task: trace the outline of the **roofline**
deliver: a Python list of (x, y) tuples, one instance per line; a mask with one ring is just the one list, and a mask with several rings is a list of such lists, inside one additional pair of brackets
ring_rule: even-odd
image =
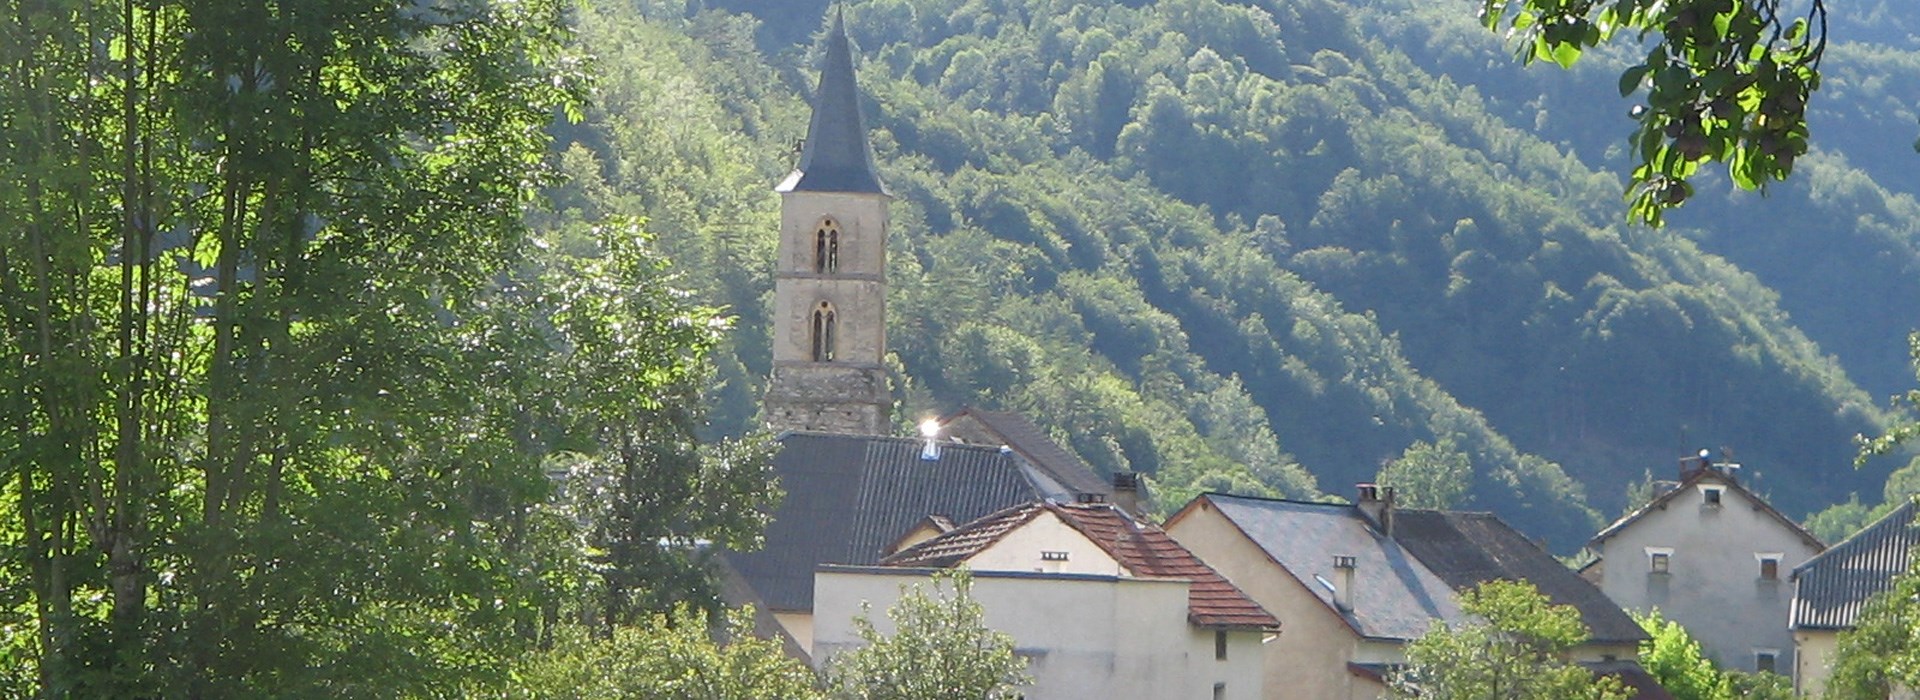
[(1791, 531), (1816, 549), (1816, 554), (1823, 553), (1829, 547), (1798, 523), (1777, 510), (1765, 500), (1740, 484), (1738, 480), (1710, 468), (1697, 471), (1679, 481), (1674, 488), (1655, 498), (1596, 533), (1585, 546), (1591, 549), (1596, 549), (1609, 539), (1640, 519), (1657, 506), (1661, 506), (1678, 497), (1681, 492), (1709, 477), (1713, 477), (1742, 494), (1761, 510), (1788, 526)]
[(1916, 494), (1908, 497), (1905, 502), (1874, 521), (1851, 533), (1840, 541), (1811, 557), (1792, 569), (1790, 578), (1797, 579), (1801, 572), (1813, 565), (1824, 560), (1831, 554), (1852, 542), (1867, 532), (1873, 530), (1901, 513), (1901, 511), (1914, 506), (1920, 494)]
[[(1211, 491), (1207, 491), (1196, 495), (1195, 501), (1202, 497), (1222, 497), (1248, 501), (1342, 508), (1351, 508), (1357, 505), (1350, 501), (1316, 501), (1288, 498), (1257, 496)], [(1458, 510), (1419, 508), (1395, 506), (1395, 512), (1427, 512), (1490, 517), (1499, 518), (1499, 514), (1490, 510)]]
[[(982, 516), (966, 523), (881, 558), (879, 562), (884, 566), (886, 561), (900, 556), (929, 544), (960, 533), (965, 533), (976, 524), (1022, 509), (1033, 509), (1030, 513), (991, 538), (983, 542), (979, 548), (956, 561), (954, 565), (958, 565), (1004, 538), (1008, 533), (1029, 522), (1043, 509), (1034, 506), (1044, 505), (1045, 501), (1030, 501), (1002, 509)], [(891, 568), (916, 568), (914, 567), (892, 566)], [(916, 522), (924, 522), (926, 518)]]
[[(975, 570), (968, 568), (968, 575), (974, 579), (993, 578), (1047, 580), (1065, 580), (1113, 583), (1135, 581), (1166, 583), (1191, 583), (1184, 579), (1161, 577), (1140, 577), (1098, 574), (1026, 571)], [(820, 564), (815, 567), (815, 573), (841, 573), (861, 575), (904, 575), (931, 576), (956, 570), (951, 568), (925, 567)]]
[[(1253, 544), (1269, 562), (1286, 574), (1286, 578), (1292, 581), (1325, 610), (1341, 621), (1357, 638), (1369, 639), (1348, 616), (1321, 599), (1319, 595), (1285, 564), (1277, 560), (1272, 553), (1255, 538), (1250, 535), (1238, 522), (1216, 507), (1215, 511), (1219, 513), (1221, 518), (1226, 522), (1247, 541)], [(1178, 512), (1167, 520), (1163, 530), (1182, 518), (1192, 509), (1203, 500), (1211, 502), (1212, 498), (1222, 496), (1276, 502), (1301, 503), (1316, 505), (1316, 503), (1266, 498), (1234, 496), (1216, 492), (1203, 492), (1195, 497)], [(1260, 605), (1259, 601), (1254, 600), (1255, 605)], [(1241, 595), (1247, 595), (1243, 590)]]
[[(870, 441), (877, 440), (906, 444), (921, 445), (926, 438), (919, 437), (888, 435), (862, 435), (821, 431), (791, 429), (782, 431), (774, 436), (774, 441), (782, 442), (791, 437), (818, 437), (866, 440)], [(996, 453), (1001, 453), (1000, 446), (991, 446), (953, 441), (939, 441), (941, 450), (957, 448), (967, 450)]]

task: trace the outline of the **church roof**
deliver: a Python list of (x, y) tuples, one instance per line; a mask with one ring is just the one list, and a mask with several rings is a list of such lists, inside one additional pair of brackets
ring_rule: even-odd
[(841, 16), (836, 14), (832, 28), (828, 31), (827, 44), (806, 141), (796, 168), (776, 189), (780, 192), (814, 191), (888, 194), (876, 173), (861, 111), (850, 45)]
[(1012, 454), (997, 448), (942, 442), (935, 459), (923, 458), (923, 441), (910, 438), (791, 432), (781, 435), (773, 466), (785, 495), (766, 528), (764, 547), (756, 552), (726, 554), (727, 559), (769, 609), (785, 612), (811, 612), (813, 601), (813, 575), (820, 564), (869, 565), (877, 563), (902, 534), (931, 515), (943, 516), (954, 522), (967, 522), (1044, 496)]
[(1158, 527), (1136, 521), (1121, 510), (1105, 503), (1078, 503), (1034, 502), (1001, 511), (887, 557), (881, 563), (892, 566), (949, 568), (968, 560), (1043, 512), (1049, 512), (1096, 544), (1135, 577), (1182, 579), (1189, 582), (1189, 621), (1202, 627), (1274, 629), (1281, 623), (1227, 580)]
[(993, 437), (1075, 494), (1110, 495), (1113, 490), (1112, 485), (1097, 475), (1091, 467), (1053, 440), (1035, 424), (1018, 413), (986, 410), (969, 406), (940, 419), (943, 426), (968, 417), (972, 418)]

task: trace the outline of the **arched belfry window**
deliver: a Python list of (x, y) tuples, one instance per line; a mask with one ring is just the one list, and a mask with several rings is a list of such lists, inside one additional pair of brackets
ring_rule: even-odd
[(815, 232), (815, 256), (814, 265), (816, 273), (829, 273), (837, 271), (840, 242), (840, 227), (832, 218), (822, 219)]
[(834, 309), (828, 302), (822, 301), (814, 309), (811, 320), (812, 358), (814, 362), (833, 362), (835, 357), (835, 343), (836, 321)]

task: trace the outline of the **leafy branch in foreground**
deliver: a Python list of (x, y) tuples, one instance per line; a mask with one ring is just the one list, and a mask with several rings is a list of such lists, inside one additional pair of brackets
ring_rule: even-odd
[(1823, 0), (1812, 0), (1804, 15), (1783, 13), (1782, 0), (1482, 0), (1482, 24), (1516, 39), (1518, 57), (1525, 63), (1543, 59), (1570, 68), (1585, 50), (1627, 31), (1649, 48), (1644, 61), (1623, 71), (1619, 83), (1622, 97), (1645, 91), (1645, 102), (1632, 112), (1639, 124), (1631, 140), (1637, 162), (1626, 194), (1630, 218), (1658, 227), (1665, 211), (1686, 201), (1695, 191), (1689, 180), (1708, 161), (1725, 163), (1734, 184), (1744, 189), (1759, 189), (1790, 174), (1796, 158), (1807, 152), (1806, 108), (1810, 94), (1819, 87), (1821, 59), (1826, 47), (1826, 9)]

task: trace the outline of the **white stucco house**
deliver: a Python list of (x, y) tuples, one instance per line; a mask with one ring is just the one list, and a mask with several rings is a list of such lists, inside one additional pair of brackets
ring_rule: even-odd
[(1022, 691), (1027, 699), (1156, 700), (1166, 698), (1253, 700), (1271, 696), (1262, 689), (1262, 642), (1280, 626), (1276, 619), (1157, 527), (1138, 521), (1109, 504), (1037, 502), (1001, 511), (914, 545), (882, 560), (879, 566), (824, 565), (815, 570), (812, 653), (815, 664), (828, 665), (835, 654), (861, 644), (852, 621), (867, 607), (871, 621), (887, 633), (891, 624), (882, 613), (902, 595), (903, 587), (924, 584), (931, 573), (962, 566), (972, 571), (972, 596), (981, 604), (987, 626), (1011, 634), (1034, 682)]
[(1739, 483), (1736, 465), (1716, 464), (1704, 456), (1681, 460), (1680, 480), (1649, 502), (1597, 533), (1586, 546), (1597, 558), (1581, 572), (1623, 608), (1639, 612), (1659, 610), (1664, 617), (1679, 623), (1702, 645), (1704, 653), (1725, 668), (1793, 675), (1796, 663), (1788, 613), (1793, 593), (1788, 573), (1826, 548), (1819, 539)]

